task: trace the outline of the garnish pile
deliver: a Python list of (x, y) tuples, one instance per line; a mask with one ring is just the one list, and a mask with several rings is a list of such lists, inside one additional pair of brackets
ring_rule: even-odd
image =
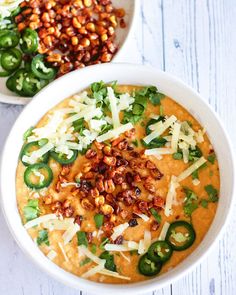
[[(54, 1), (50, 1), (28, 0), (30, 1), (20, 1), (10, 4), (11, 12), (6, 15), (6, 8), (7, 4), (0, 8), (0, 77), (9, 77), (6, 83), (7, 88), (21, 96), (33, 96), (52, 80), (73, 70), (89, 65), (107, 62), (111, 61), (118, 48), (115, 40), (117, 27), (125, 28), (126, 24), (124, 20), (125, 12), (123, 8), (115, 9), (110, 0), (76, 0), (66, 1), (60, 0)], [(4, 18), (1, 20), (1, 12)]]
[[(194, 187), (200, 185), (200, 172), (209, 165), (215, 165), (215, 155), (212, 147), (206, 160), (199, 146), (204, 142), (204, 130), (194, 130), (191, 126), (191, 122), (180, 121), (173, 115), (165, 116), (162, 101), (166, 97), (154, 86), (136, 88), (132, 93), (120, 92), (116, 84), (107, 85), (102, 82), (92, 84), (89, 90), (74, 96), (47, 114), (43, 122), (37, 127), (31, 127), (24, 135), (25, 142), (20, 157), (24, 167), (24, 183), (28, 188), (31, 196), (23, 210), (26, 230), (36, 226), (38, 233), (36, 243), (41, 247), (47, 246), (49, 259), (56, 261), (59, 251), (63, 256), (66, 262), (70, 260), (67, 255), (68, 247), (74, 245), (73, 239), (77, 236), (77, 242), (79, 257), (79, 267), (83, 270), (82, 277), (89, 278), (96, 274), (116, 277), (117, 279), (130, 280), (129, 276), (124, 275), (115, 261), (117, 252), (129, 263), (132, 255), (141, 255), (138, 261), (138, 272), (145, 276), (157, 275), (175, 251), (184, 251), (195, 243), (196, 233), (192, 223), (192, 214), (200, 207), (207, 208), (208, 204), (218, 202), (218, 191), (211, 183), (205, 186), (205, 196), (200, 196), (191, 189), (180, 184), (185, 180), (190, 178)], [(182, 163), (184, 168), (179, 175), (165, 175), (162, 169), (162, 162), (166, 160)], [(57, 247), (50, 248), (50, 231), (62, 231)], [(182, 220), (177, 220), (181, 216), (175, 216), (174, 208), (179, 201), (178, 193), (182, 199)], [(149, 107), (153, 107), (156, 111), (147, 118), (146, 112)], [(143, 228), (140, 239), (135, 237), (136, 229)], [(168, 186), (162, 193), (160, 189), (167, 182)]]

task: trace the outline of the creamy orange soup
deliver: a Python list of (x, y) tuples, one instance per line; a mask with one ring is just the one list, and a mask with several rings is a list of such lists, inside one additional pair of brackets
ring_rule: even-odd
[(190, 113), (172, 99), (159, 93), (155, 87), (143, 88), (132, 86), (109, 86), (97, 83), (89, 90), (66, 99), (51, 110), (32, 128), (25, 135), (25, 142), (21, 153), (16, 175), (17, 202), (22, 221), (29, 234), (43, 253), (57, 265), (74, 274), (94, 281), (106, 283), (130, 283), (143, 280), (166, 272), (180, 263), (198, 247), (210, 227), (216, 211), (220, 181), (218, 163), (212, 146), (203, 128)]

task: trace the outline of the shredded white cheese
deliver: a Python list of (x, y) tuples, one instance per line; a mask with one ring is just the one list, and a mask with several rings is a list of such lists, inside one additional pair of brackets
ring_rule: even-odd
[(129, 251), (131, 250), (128, 246), (124, 245), (110, 244), (106, 244), (104, 247), (106, 251), (111, 251), (118, 252)]
[(66, 230), (62, 236), (62, 237), (64, 241), (64, 245), (67, 245), (72, 239), (80, 229), (80, 226), (76, 223), (71, 225), (70, 226), (67, 230)]
[(118, 137), (121, 134), (133, 128), (133, 127), (132, 123), (128, 123), (123, 125), (122, 125), (119, 127), (115, 129), (113, 129), (104, 134), (97, 137), (96, 140), (99, 142), (101, 142)]
[(31, 228), (40, 224), (47, 221), (55, 219), (59, 219), (58, 218), (56, 214), (46, 214), (48, 215), (44, 215), (30, 221), (25, 224), (24, 227), (27, 229)]
[[(151, 141), (157, 137), (158, 137), (168, 129), (176, 120), (178, 119), (173, 115), (167, 119), (166, 120), (161, 126), (162, 127), (158, 128), (145, 137), (144, 137), (143, 141), (144, 140), (146, 144), (150, 143)], [(160, 126), (161, 121), (157, 123), (152, 125), (154, 128)], [(159, 125), (155, 125), (158, 124), (160, 124)]]
[(89, 270), (82, 275), (83, 278), (87, 278), (92, 276), (99, 272), (100, 271), (104, 269), (104, 267), (106, 260), (103, 260), (103, 262)]
[(173, 152), (172, 148), (155, 148), (151, 149), (146, 149), (145, 151), (145, 155), (159, 155), (172, 154)]
[(179, 123), (175, 122), (174, 125), (172, 133), (171, 144), (171, 149), (174, 151), (172, 152), (177, 152), (178, 146), (178, 144), (180, 132), (181, 125)]
[(105, 260), (101, 259), (95, 255), (90, 251), (89, 251), (87, 247), (83, 245), (79, 245), (81, 246), (78, 246), (78, 250), (79, 254), (82, 254), (86, 256), (92, 260), (94, 262), (98, 264), (104, 263), (102, 262)]
[(172, 176), (169, 185), (168, 193), (167, 194), (165, 208), (164, 212), (167, 217), (171, 215), (172, 213), (172, 205), (174, 200), (176, 196), (176, 189), (179, 185), (176, 177), (174, 176)]
[(115, 272), (105, 269), (102, 270), (97, 272), (104, 275), (110, 276), (121, 279), (126, 280), (131, 280), (131, 278), (126, 276), (120, 275), (119, 273)]
[(160, 234), (158, 240), (165, 240), (168, 229), (169, 229), (170, 223), (166, 222), (165, 222), (163, 226)]
[(134, 214), (138, 216), (146, 222), (149, 220), (149, 217), (146, 215), (142, 213), (138, 214), (140, 213), (136, 213)]
[(62, 244), (59, 242), (58, 243), (59, 247), (64, 257), (66, 262), (68, 262), (69, 261), (68, 256), (67, 256)]
[(123, 234), (123, 233), (129, 226), (130, 225), (126, 222), (127, 223), (121, 224), (113, 228), (113, 235), (112, 233), (111, 238), (113, 241), (116, 240), (117, 237)]
[(56, 219), (54, 220), (50, 220), (43, 222), (43, 227), (50, 230), (67, 230), (72, 224), (73, 226), (74, 218), (65, 218), (67, 219), (60, 220)]
[(114, 91), (111, 87), (107, 87), (108, 99), (110, 103), (111, 110), (112, 116), (112, 120), (114, 128), (114, 129), (119, 127), (120, 125), (119, 112), (117, 106), (117, 99), (114, 93)]
[(177, 177), (177, 182), (180, 182), (189, 176), (196, 170), (202, 166), (207, 160), (203, 157), (202, 157), (199, 159), (184, 171)]
[(122, 252), (120, 252), (120, 255), (128, 262), (130, 262), (130, 258), (127, 256)]

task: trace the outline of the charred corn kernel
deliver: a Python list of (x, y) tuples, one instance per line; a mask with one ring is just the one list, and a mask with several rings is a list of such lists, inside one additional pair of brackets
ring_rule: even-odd
[(110, 218), (111, 223), (112, 222), (116, 222), (117, 218), (113, 213)]
[(100, 209), (101, 209), (101, 210), (104, 215), (109, 215), (113, 213), (114, 211), (114, 209), (112, 208), (113, 207), (107, 204), (103, 204), (105, 205), (102, 205)]
[(81, 27), (81, 25), (77, 18), (78, 17), (73, 17), (72, 22), (72, 24), (75, 28), (80, 29)]
[(103, 42), (107, 40), (108, 38), (107, 34), (103, 34), (101, 37), (101, 39)]
[(98, 196), (100, 197), (95, 198), (95, 205), (98, 207), (102, 206), (102, 204), (103, 206), (105, 202), (105, 198), (102, 196)]
[(91, 32), (95, 32), (96, 28), (94, 23), (90, 22), (86, 25), (86, 29)]
[(83, 38), (80, 42), (80, 44), (84, 47), (88, 47), (90, 44), (90, 40), (87, 38)]
[(74, 46), (78, 45), (79, 41), (77, 37), (75, 36), (74, 35), (71, 39), (71, 42), (73, 46)]
[(92, 4), (92, 0), (85, 0), (83, 1), (85, 6), (88, 7), (90, 7)]
[(112, 15), (112, 17), (111, 15), (109, 19), (113, 26), (116, 27), (117, 25), (117, 23), (115, 15)]

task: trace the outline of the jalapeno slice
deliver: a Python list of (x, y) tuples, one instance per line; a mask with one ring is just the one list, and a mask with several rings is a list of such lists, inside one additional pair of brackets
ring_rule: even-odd
[(6, 85), (9, 90), (13, 92), (15, 92), (15, 78), (12, 76), (8, 78), (6, 82)]
[(22, 55), (21, 51), (16, 48), (11, 48), (13, 49), (9, 49), (2, 52), (1, 57), (1, 64), (3, 68), (4, 69), (9, 72), (13, 71), (19, 68), (21, 64), (22, 60)]
[(56, 74), (56, 70), (55, 68), (47, 67), (47, 66), (44, 60), (44, 56), (40, 54), (37, 54), (33, 59), (31, 65), (32, 72), (36, 75), (35, 76), (41, 79), (50, 80), (55, 78)]
[(0, 52), (0, 77), (5, 77), (10, 76), (12, 72), (10, 71), (5, 70), (2, 66), (1, 61), (2, 52)]
[(36, 52), (38, 47), (38, 36), (37, 32), (31, 29), (27, 28), (28, 29), (25, 29), (22, 35), (22, 39), (20, 41), (20, 47), (24, 53), (30, 54)]
[(161, 262), (157, 262), (153, 261), (149, 258), (147, 252), (146, 254), (142, 256), (139, 260), (138, 267), (139, 272), (143, 275), (148, 276), (153, 276), (159, 273), (162, 267), (162, 263)]
[(34, 75), (34, 74), (30, 72), (31, 73), (26, 73), (24, 77), (23, 84), (23, 93), (24, 91), (25, 95), (33, 97), (31, 96), (33, 96), (38, 92), (44, 87), (48, 84), (48, 80), (39, 79), (39, 78)]
[[(22, 162), (25, 166), (29, 166), (29, 164), (23, 160), (23, 157), (26, 156), (30, 156), (32, 153), (33, 152), (41, 148), (41, 145), (37, 141), (35, 142), (31, 142), (24, 145), (21, 152), (20, 157)], [(47, 163), (49, 158), (49, 153), (47, 153), (38, 159), (37, 163)]]
[(149, 247), (148, 252), (148, 256), (152, 261), (157, 262), (161, 262), (163, 263), (169, 260), (172, 255), (173, 251), (171, 246), (165, 241), (156, 241)]
[(12, 48), (17, 46), (19, 42), (20, 38), (19, 34), (18, 32), (6, 29), (0, 31), (0, 48)]
[(45, 187), (48, 187), (52, 181), (53, 177), (53, 173), (51, 169), (47, 164), (43, 163), (37, 163), (27, 167), (24, 174), (24, 181), (26, 185), (30, 188), (35, 189), (41, 189)]
[(196, 235), (195, 231), (191, 224), (185, 221), (176, 221), (170, 225), (168, 231), (167, 230), (166, 240), (171, 246), (173, 250), (178, 251), (182, 251), (190, 247), (194, 243), (196, 236)]
[(8, 88), (10, 90), (22, 96), (26, 96), (26, 94), (23, 89), (23, 84), (24, 78), (27, 73), (24, 69), (19, 69), (10, 77), (9, 77), (6, 83), (6, 85)]
[(73, 163), (76, 159), (78, 155), (78, 151), (77, 150), (73, 150), (73, 154), (68, 160), (67, 155), (58, 153), (54, 151), (51, 151), (50, 154), (53, 159), (59, 163), (63, 165), (65, 165)]

